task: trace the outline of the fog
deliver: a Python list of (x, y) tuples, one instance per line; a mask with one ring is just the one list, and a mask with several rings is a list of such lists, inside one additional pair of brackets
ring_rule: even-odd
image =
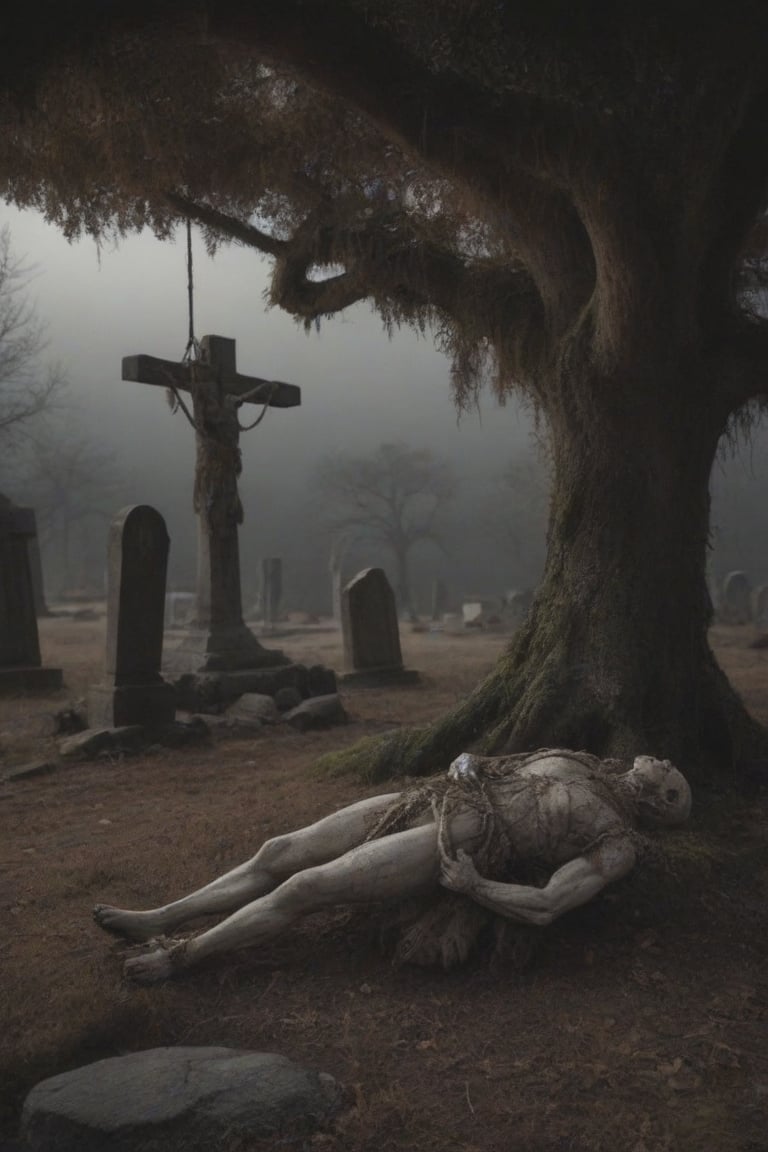
[[(239, 372), (297, 383), (303, 391), (301, 408), (269, 411), (262, 425), (241, 437), (243, 464), (241, 490), (245, 511), (241, 542), (245, 598), (255, 595), (258, 557), (283, 556), (287, 605), (324, 611), (331, 600), (324, 567), (330, 543), (317, 531), (323, 510), (313, 485), (313, 471), (320, 457), (341, 452), (367, 453), (389, 440), (429, 449), (451, 463), (460, 483), (442, 550), (425, 546), (413, 557), (417, 604), (426, 612), (432, 577), (446, 579), (453, 600), (467, 593), (495, 594), (536, 583), (543, 557), (544, 523), (529, 524), (521, 547), (510, 548), (500, 521), (511, 508), (510, 494), (500, 497), (496, 479), (512, 461), (535, 457), (531, 416), (515, 401), (501, 408), (491, 397), (482, 398), (479, 410), (457, 417), (450, 390), (449, 364), (428, 339), (402, 329), (389, 339), (376, 315), (362, 304), (308, 334), (287, 315), (264, 305), (269, 265), (253, 250), (226, 246), (209, 259), (199, 234), (194, 234), (196, 336), (212, 333), (236, 338)], [(48, 356), (63, 363), (70, 379), (69, 410), (62, 418), (70, 436), (81, 430), (110, 454), (121, 472), (114, 484), (115, 504), (151, 503), (165, 516), (171, 538), (170, 583), (175, 588), (191, 588), (194, 578), (195, 524), (192, 503), (194, 435), (182, 413), (171, 414), (163, 389), (121, 381), (121, 357), (140, 352), (180, 361), (187, 341), (186, 235), (164, 243), (148, 233), (98, 248), (88, 239), (71, 244), (38, 214), (2, 207), (0, 222), (9, 224), (15, 253), (37, 268), (32, 289), (50, 336)], [(763, 434), (758, 433), (751, 446), (716, 467), (712, 569), (718, 576), (732, 567), (745, 567), (754, 580), (768, 579), (768, 552), (762, 511), (768, 491)], [(73, 576), (77, 583), (97, 581), (107, 521), (91, 521), (80, 546), (87, 560)], [(49, 583), (73, 582), (52, 570), (57, 562), (50, 538), (44, 552)], [(356, 565), (387, 562), (387, 556), (358, 553), (349, 558)], [(15, 499), (25, 499), (6, 472), (2, 481)], [(521, 492), (518, 509), (524, 512), (531, 493)]]

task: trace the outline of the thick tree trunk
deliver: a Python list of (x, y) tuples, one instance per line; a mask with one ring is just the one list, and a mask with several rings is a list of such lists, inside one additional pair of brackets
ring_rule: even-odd
[[(398, 773), (418, 774), (441, 770), (458, 752), (470, 748), (489, 753), (557, 746), (584, 749), (601, 756), (633, 757), (644, 753), (671, 758), (695, 779), (732, 769), (766, 749), (765, 733), (749, 716), (716, 662), (706, 639), (712, 611), (705, 578), (709, 525), (709, 476), (727, 414), (693, 406), (684, 386), (675, 392), (652, 378), (607, 381), (594, 372), (589, 380), (574, 381), (572, 375), (549, 410), (555, 463), (545, 575), (528, 617), (494, 671), (454, 713), (422, 732), (405, 732), (382, 743), (347, 752), (336, 767), (355, 767), (355, 754), (365, 776), (375, 779)], [(579, 411), (570, 408), (568, 397), (578, 397)]]

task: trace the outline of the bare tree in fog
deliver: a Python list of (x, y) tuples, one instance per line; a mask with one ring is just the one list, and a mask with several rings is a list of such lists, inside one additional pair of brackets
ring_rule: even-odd
[(61, 590), (98, 581), (106, 552), (106, 524), (121, 501), (125, 479), (109, 451), (103, 449), (74, 421), (56, 421), (28, 437), (21, 452), (16, 477), (11, 486), (26, 503), (35, 506), (39, 532), (56, 585)]
[(481, 516), (481, 525), (486, 535), (491, 536), (498, 552), (509, 564), (513, 580), (520, 585), (527, 585), (536, 581), (544, 565), (548, 506), (549, 478), (545, 464), (540, 457), (528, 454), (510, 460), (497, 478), (485, 512)]
[(396, 566), (396, 593), (400, 611), (415, 619), (410, 572), (410, 558), (413, 549), (420, 543), (431, 543), (440, 547), (439, 525), (440, 515), (448, 502), (453, 498), (455, 485), (451, 467), (428, 451), (398, 443), (382, 445), (369, 456), (337, 455), (327, 457), (319, 464), (317, 474), (318, 487), (328, 499), (328, 510), (323, 518), (336, 546), (342, 538), (345, 542), (363, 541), (382, 546), (391, 554)]
[(41, 365), (41, 358), (47, 346), (46, 325), (38, 316), (35, 303), (28, 292), (32, 271), (14, 254), (9, 227), (0, 227), (0, 443), (5, 460), (28, 433), (30, 423), (51, 407), (55, 399), (67, 383), (65, 375), (57, 365)]

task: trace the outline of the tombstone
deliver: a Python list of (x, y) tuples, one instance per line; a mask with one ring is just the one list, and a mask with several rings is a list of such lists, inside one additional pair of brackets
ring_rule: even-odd
[(447, 590), (444, 581), (439, 578), (435, 578), (432, 583), (431, 612), (431, 618), (433, 622), (440, 621), (445, 613), (447, 600)]
[(264, 558), (261, 562), (261, 613), (265, 628), (272, 628), (279, 618), (279, 609), (282, 592), (282, 562), (280, 558)]
[(108, 550), (107, 633), (104, 682), (90, 689), (88, 704), (89, 727), (119, 727), (138, 724), (151, 726), (172, 722), (175, 716), (175, 691), (161, 676), (166, 575), (169, 540), (163, 516), (148, 504), (123, 508), (111, 522)]
[(726, 575), (723, 581), (721, 611), (725, 622), (736, 625), (749, 623), (752, 619), (751, 596), (751, 585), (749, 579), (743, 571), (732, 571)]
[(29, 536), (27, 542), (35, 608), (35, 613), (38, 618), (52, 615), (45, 600), (42, 563), (34, 509), (26, 507), (22, 510), (29, 514), (34, 529), (33, 535)]
[[(244, 404), (283, 408), (298, 406), (302, 400), (298, 386), (241, 375), (236, 368), (236, 341), (218, 336), (204, 336), (200, 342), (200, 358), (179, 363), (144, 355), (123, 358), (122, 379), (166, 388), (194, 428), (197, 445), (194, 496), (194, 505), (198, 520), (197, 611), (184, 639), (168, 660), (175, 673), (260, 669), (288, 662), (282, 653), (266, 650), (243, 622), (238, 533), (243, 514), (236, 484), (242, 466), (238, 435), (249, 428), (240, 425), (238, 413)], [(182, 394), (191, 395), (191, 412)]]
[(165, 594), (165, 629), (172, 629), (183, 627), (188, 624), (193, 615), (196, 604), (196, 595), (189, 592), (176, 591)]
[(331, 573), (332, 587), (332, 615), (334, 620), (341, 623), (342, 615), (342, 602), (344, 582), (343, 574), (341, 568), (333, 568)]
[(15, 507), (7, 498), (0, 496), (0, 689), (5, 692), (57, 689), (63, 685), (61, 669), (42, 667), (29, 554), (29, 540), (37, 533), (32, 509)]
[(342, 624), (345, 673), (342, 680), (368, 686), (375, 686), (393, 683), (413, 683), (419, 680), (419, 673), (403, 668), (397, 612), (394, 594), (382, 568), (368, 568), (357, 574), (345, 587), (342, 594)]
[(504, 613), (509, 623), (518, 627), (525, 619), (533, 603), (534, 593), (532, 589), (509, 589), (505, 595), (504, 600)]
[(499, 615), (499, 602), (494, 598), (479, 596), (473, 596), (464, 598), (462, 605), (462, 615), (465, 627), (483, 628), (490, 618), (497, 619)]
[(752, 609), (755, 626), (761, 632), (768, 632), (768, 584), (761, 584), (756, 587), (752, 594)]

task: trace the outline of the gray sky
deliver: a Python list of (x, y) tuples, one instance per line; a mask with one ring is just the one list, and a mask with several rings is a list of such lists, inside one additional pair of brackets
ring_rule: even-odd
[[(386, 440), (402, 439), (415, 447), (426, 446), (450, 459), (460, 476), (468, 478), (470, 514), (481, 512), (484, 496), (509, 459), (531, 450), (531, 421), (514, 400), (501, 409), (491, 397), (484, 397), (480, 410), (457, 418), (450, 391), (448, 364), (428, 340), (402, 329), (390, 340), (367, 305), (357, 306), (308, 335), (287, 315), (263, 304), (269, 264), (252, 250), (227, 246), (210, 260), (197, 232), (194, 236), (196, 335), (213, 333), (236, 338), (240, 372), (294, 382), (302, 387), (302, 408), (270, 412), (261, 427), (243, 438), (243, 492), (252, 551), (261, 555), (285, 548), (274, 526), (284, 508), (309, 495), (311, 469), (318, 456), (338, 451), (367, 452)], [(186, 236), (180, 231), (176, 242), (161, 242), (147, 232), (99, 250), (89, 238), (72, 245), (39, 215), (0, 204), (0, 224), (8, 223), (15, 252), (38, 269), (32, 288), (50, 335), (49, 356), (64, 363), (72, 382), (72, 395), (81, 403), (86, 431), (100, 432), (132, 479), (131, 502), (151, 502), (167, 517), (177, 556), (194, 552), (194, 519), (191, 506), (194, 438), (182, 414), (170, 414), (162, 389), (120, 381), (121, 357), (139, 352), (180, 360), (187, 339)], [(755, 491), (757, 475), (764, 486), (765, 432), (738, 459), (718, 463), (716, 487), (733, 475), (740, 489)], [(734, 537), (728, 565), (748, 554), (754, 533), (746, 524)], [(717, 511), (714, 539), (724, 540), (737, 529), (733, 514)], [(768, 570), (768, 555), (761, 542), (753, 567)]]
[[(259, 555), (283, 555), (292, 569), (302, 567), (305, 550), (298, 522), (315, 525), (323, 513), (312, 488), (312, 467), (321, 456), (338, 452), (366, 453), (385, 441), (402, 440), (416, 448), (427, 447), (448, 459), (464, 483), (455, 513), (470, 526), (476, 526), (495, 493), (494, 482), (512, 456), (530, 451), (530, 421), (515, 401), (502, 408), (490, 397), (458, 421), (450, 390), (448, 361), (425, 339), (404, 328), (389, 340), (377, 316), (363, 303), (308, 334), (289, 316), (263, 304), (269, 265), (257, 252), (239, 247), (224, 247), (211, 260), (197, 232), (193, 233), (196, 336), (211, 333), (235, 338), (240, 372), (296, 383), (303, 391), (299, 409), (271, 410), (260, 427), (242, 437), (243, 469), (240, 486), (246, 513), (240, 546), (246, 582)], [(99, 249), (90, 238), (71, 244), (39, 215), (0, 205), (0, 224), (9, 224), (15, 254), (37, 269), (31, 289), (50, 333), (49, 357), (62, 363), (69, 376), (85, 432), (111, 450), (129, 481), (122, 503), (151, 503), (165, 516), (171, 538), (171, 580), (188, 583), (193, 570), (196, 535), (192, 502), (194, 436), (182, 413), (171, 414), (162, 389), (121, 380), (121, 357), (141, 352), (177, 361), (183, 356), (188, 332), (185, 229), (174, 242), (161, 242), (148, 232)], [(491, 541), (469, 544), (451, 553), (455, 582), (469, 585), (516, 584)], [(426, 558), (439, 573), (443, 562), (438, 555)]]
[[(530, 425), (515, 403), (501, 409), (489, 396), (480, 411), (457, 419), (450, 392), (447, 362), (429, 341), (403, 329), (390, 340), (367, 305), (359, 305), (309, 334), (278, 309), (266, 310), (263, 299), (269, 265), (254, 251), (229, 246), (210, 259), (198, 234), (194, 235), (196, 336), (213, 333), (236, 338), (239, 371), (300, 384), (302, 391), (302, 409), (271, 412), (243, 448), (247, 472), (259, 462), (267, 469), (290, 458), (305, 461), (327, 451), (369, 449), (388, 439), (399, 439), (445, 453), (466, 470), (488, 471), (490, 459), (502, 467), (507, 456), (527, 445)], [(148, 233), (127, 238), (116, 248), (97, 248), (90, 239), (71, 244), (38, 214), (0, 206), (0, 220), (10, 226), (15, 252), (39, 267), (34, 289), (41, 315), (49, 324), (51, 357), (62, 361), (72, 379), (73, 393), (86, 401), (105, 428), (112, 426), (130, 446), (131, 462), (138, 466), (165, 457), (176, 466), (177, 450), (192, 457), (191, 433), (181, 416), (171, 417), (162, 390), (120, 380), (121, 357), (138, 351), (180, 360), (187, 339), (186, 237), (180, 233), (176, 242), (161, 242)]]

